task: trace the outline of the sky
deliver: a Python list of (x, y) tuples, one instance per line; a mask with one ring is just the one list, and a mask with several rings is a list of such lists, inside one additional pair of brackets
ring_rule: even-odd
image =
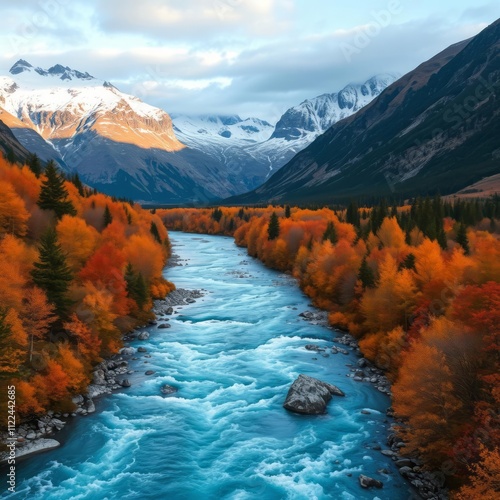
[(172, 114), (238, 114), (243, 118), (254, 116), (275, 123), (286, 109), (323, 93), (339, 91), (350, 82), (361, 83), (380, 73), (404, 74), (450, 45), (475, 35), (500, 16), (499, 1), (477, 0), (280, 0), (15, 0), (0, 0), (2, 31), (0, 35), (0, 74), (5, 75), (14, 62), (22, 58), (34, 65), (46, 68), (59, 63), (111, 82), (120, 89)]

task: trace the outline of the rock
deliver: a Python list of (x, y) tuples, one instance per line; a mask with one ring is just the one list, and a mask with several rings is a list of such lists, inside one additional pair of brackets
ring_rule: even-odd
[(26, 439), (31, 440), (36, 439), (36, 433), (32, 431), (30, 432), (26, 435)]
[(146, 353), (147, 353), (147, 349), (143, 347), (139, 347), (137, 350), (137, 352)]
[(186, 301), (187, 303), (191, 304), (196, 302), (197, 301), (191, 298), (187, 298)]
[(125, 388), (131, 387), (131, 384), (129, 380), (127, 379), (123, 379), (120, 383), (121, 386)]
[(131, 356), (135, 353), (135, 349), (131, 347), (125, 347), (119, 350), (120, 355), (121, 354), (127, 356)]
[(412, 472), (412, 468), (407, 466), (403, 467), (402, 466), (399, 470), (400, 474), (404, 476), (407, 475)]
[(172, 326), (168, 323), (163, 323), (158, 326), (158, 329), (167, 329), (171, 327)]
[(72, 402), (76, 405), (82, 404), (84, 401), (84, 399), (82, 395), (78, 395), (72, 398)]
[(51, 422), (54, 427), (59, 431), (60, 430), (64, 427), (65, 423), (58, 419), (54, 418), (53, 418)]
[(43, 450), (47, 450), (55, 448), (61, 445), (59, 442), (53, 439), (38, 439), (38, 440), (30, 442), (25, 445), (21, 447), (16, 448), (16, 457), (24, 456)]
[(385, 456), (392, 457), (396, 455), (396, 453), (394, 451), (385, 449), (387, 450), (382, 450), (381, 453)]
[(155, 374), (155, 371), (151, 370), (147, 370), (145, 373), (145, 375), (149, 375), (147, 376)]
[(332, 395), (345, 396), (345, 394), (338, 388), (332, 385), (306, 375), (301, 374), (293, 383), (289, 390), (284, 404), (284, 408), (290, 411), (302, 414), (315, 415), (324, 413), (326, 410), (326, 405), (332, 397)]
[(157, 321), (155, 320), (152, 320), (148, 321), (148, 324), (153, 326), (156, 325), (157, 325)]
[(105, 375), (104, 374), (103, 370), (99, 369), (94, 372), (93, 373), (93, 383), (96, 385), (106, 385)]
[(361, 414), (368, 415), (372, 414), (371, 413), (370, 411), (366, 410), (361, 410)]
[(383, 484), (382, 482), (367, 476), (360, 474), (359, 478), (358, 479), (360, 484), (362, 488), (369, 488), (374, 487), (379, 488), (383, 488)]
[(177, 392), (178, 390), (178, 389), (172, 386), (165, 384), (160, 388), (160, 392), (165, 395), (169, 395)]
[(322, 349), (318, 346), (313, 344), (307, 344), (305, 347), (306, 350), (318, 352)]
[(367, 360), (364, 358), (362, 358), (357, 361), (357, 366), (360, 368), (365, 368), (367, 365)]
[(84, 407), (87, 413), (92, 413), (96, 410), (94, 402), (91, 398), (89, 398), (86, 403)]
[(304, 318), (307, 319), (313, 319), (314, 315), (312, 312), (308, 311), (303, 311), (305, 312), (300, 313), (299, 316)]
[(409, 459), (400, 459), (395, 461), (395, 465), (399, 468), (404, 467), (412, 467), (413, 465), (412, 461)]
[(147, 332), (140, 332), (138, 336), (137, 337), (138, 340), (145, 340), (149, 339), (149, 333)]
[(174, 311), (173, 308), (174, 307), (169, 307), (165, 310), (165, 314), (170, 315), (172, 315)]

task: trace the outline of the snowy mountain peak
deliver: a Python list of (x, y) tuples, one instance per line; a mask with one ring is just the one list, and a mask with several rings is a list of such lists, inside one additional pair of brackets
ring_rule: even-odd
[(11, 75), (19, 75), (23, 73), (36, 73), (41, 76), (46, 77), (50, 76), (57, 77), (61, 80), (69, 81), (74, 79), (83, 80), (95, 80), (95, 78), (87, 72), (84, 73), (66, 66), (59, 64), (53, 66), (47, 70), (39, 67), (33, 67), (30, 63), (20, 58), (11, 68), (9, 71)]
[(326, 93), (312, 99), (305, 100), (299, 105), (291, 108), (285, 112), (278, 122), (272, 138), (283, 139), (293, 142), (299, 138), (307, 138), (308, 143), (324, 132), (332, 125), (338, 121), (352, 115), (370, 102), (399, 77), (394, 74), (381, 74), (373, 77), (361, 84), (350, 83), (337, 93)]

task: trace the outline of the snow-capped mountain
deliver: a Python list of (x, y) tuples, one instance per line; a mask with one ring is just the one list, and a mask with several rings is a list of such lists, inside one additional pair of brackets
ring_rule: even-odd
[(10, 70), (10, 76), (0, 77), (0, 106), (4, 111), (2, 116), (20, 142), (45, 159), (53, 152), (53, 156), (69, 169), (78, 171), (85, 182), (113, 195), (130, 197), (141, 201), (164, 202), (206, 201), (235, 192), (224, 175), (220, 175), (212, 159), (198, 151), (190, 151), (176, 138), (170, 117), (165, 111), (146, 104), (137, 98), (123, 93), (108, 82), (96, 79), (88, 73), (81, 72), (59, 64), (47, 69), (38, 68), (20, 59)]
[(238, 189), (247, 190), (253, 189), (261, 184), (272, 174), (278, 170), (299, 152), (305, 148), (335, 123), (354, 114), (369, 103), (399, 77), (392, 74), (381, 74), (371, 78), (363, 84), (350, 84), (337, 93), (325, 94), (309, 100), (287, 110), (274, 127), (267, 122), (254, 118), (243, 120), (238, 116), (201, 116), (197, 117), (173, 116), (174, 129), (178, 138), (191, 148), (203, 151), (228, 168)]

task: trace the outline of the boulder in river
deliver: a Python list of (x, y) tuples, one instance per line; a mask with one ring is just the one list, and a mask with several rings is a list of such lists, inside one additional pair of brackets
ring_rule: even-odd
[(360, 474), (358, 479), (360, 484), (362, 488), (369, 488), (374, 487), (379, 488), (383, 488), (383, 484), (382, 482), (372, 478), (371, 477)]
[(165, 395), (169, 395), (177, 392), (178, 390), (178, 389), (172, 386), (165, 384), (160, 388), (160, 392)]
[(144, 331), (145, 332), (138, 333), (140, 334), (136, 337), (140, 340), (145, 340), (149, 339), (149, 333)]
[(346, 396), (341, 390), (335, 386), (306, 375), (301, 374), (293, 383), (289, 390), (284, 404), (284, 408), (290, 411), (301, 414), (314, 415), (325, 413), (327, 404), (333, 396), (331, 395)]
[(158, 326), (158, 329), (167, 329), (171, 327), (172, 326), (168, 323), (163, 323)]
[(149, 375), (147, 376), (155, 374), (155, 371), (151, 370), (147, 370), (145, 373), (145, 375)]

